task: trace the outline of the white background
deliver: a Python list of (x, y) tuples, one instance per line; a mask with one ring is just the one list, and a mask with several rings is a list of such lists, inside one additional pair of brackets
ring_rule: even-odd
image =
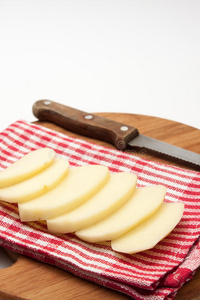
[[(32, 113), (32, 106), (35, 101), (41, 99), (50, 99), (89, 112), (119, 112), (143, 114), (170, 119), (196, 127), (200, 129), (199, 113), (200, 109), (200, 1), (196, 0), (106, 0), (12, 0), (0, 0), (0, 131), (11, 123), (19, 119), (30, 121), (36, 120)], [(0, 268), (6, 265), (5, 258), (0, 253)]]

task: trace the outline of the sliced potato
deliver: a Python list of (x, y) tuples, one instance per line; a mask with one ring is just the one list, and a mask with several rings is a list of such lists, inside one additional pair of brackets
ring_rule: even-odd
[(35, 150), (30, 152), (14, 163), (5, 169), (0, 172), (0, 188), (2, 188), (10, 186), (18, 183), (29, 178), (34, 175), (46, 168), (51, 163), (55, 156), (55, 152), (52, 149), (48, 148), (40, 148), (42, 149)]
[(95, 194), (109, 179), (109, 171), (107, 167), (99, 165), (86, 165), (86, 166), (70, 168), (68, 176), (55, 188), (47, 193), (31, 201), (24, 203), (20, 203), (19, 206), (20, 219), (23, 221), (48, 220), (48, 219), (56, 217), (76, 208), (77, 207), (82, 204)]
[(159, 209), (149, 218), (145, 221), (128, 232), (124, 235), (110, 242), (113, 250), (120, 252), (132, 254), (138, 252), (153, 248), (156, 244), (170, 233), (178, 223), (183, 215), (184, 205), (183, 203), (163, 203)]
[(12, 203), (17, 202), (22, 202), (27, 201), (39, 196), (53, 188), (62, 180), (67, 173), (69, 165), (68, 161), (64, 159), (58, 158), (54, 158), (53, 162), (46, 168), (42, 171), (38, 173), (30, 178), (14, 185), (1, 189), (0, 190), (0, 199), (4, 201)]
[(80, 229), (91, 225), (103, 219), (115, 211), (120, 207), (130, 198), (133, 193), (135, 189), (137, 177), (136, 175), (126, 172), (121, 172), (119, 173), (111, 174), (109, 179), (102, 189), (85, 203), (74, 210), (68, 213), (47, 221), (48, 230), (52, 232), (59, 233), (66, 233), (73, 232)]
[(93, 225), (83, 229), (76, 231), (76, 235), (80, 238), (86, 241), (91, 242), (98, 242), (115, 239), (119, 237), (146, 219), (154, 213), (159, 207), (162, 203), (166, 193), (166, 187), (159, 185), (158, 186), (154, 186), (138, 188), (135, 191), (132, 197), (120, 208), (115, 212), (108, 217), (97, 223)]

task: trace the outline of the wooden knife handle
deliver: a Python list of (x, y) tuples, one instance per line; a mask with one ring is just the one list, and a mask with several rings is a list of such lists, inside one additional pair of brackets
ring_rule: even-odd
[(127, 143), (139, 134), (138, 130), (136, 128), (101, 117), (94, 114), (84, 112), (61, 104), (48, 100), (40, 100), (35, 102), (33, 106), (33, 115), (41, 121), (48, 121), (53, 123), (73, 132), (86, 136), (101, 140), (106, 141), (114, 145), (117, 149), (121, 150), (125, 150), (127, 146)]

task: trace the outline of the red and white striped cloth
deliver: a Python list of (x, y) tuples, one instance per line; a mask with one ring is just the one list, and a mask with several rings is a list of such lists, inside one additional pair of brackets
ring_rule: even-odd
[(47, 232), (45, 224), (39, 222), (21, 223), (19, 219), (17, 204), (9, 204), (0, 202), (0, 245), (36, 259), (59, 267), (69, 271), (76, 275), (124, 293), (138, 300), (160, 300), (165, 299), (169, 300), (174, 298), (179, 288), (187, 281), (192, 278), (193, 274), (200, 264), (200, 172), (191, 171), (180, 168), (143, 159), (135, 155), (128, 153), (110, 149), (64, 135), (46, 128), (20, 120), (11, 125), (0, 134), (0, 169), (5, 168), (30, 151), (43, 147), (49, 147), (55, 150), (57, 154), (67, 158), (72, 166), (79, 166), (87, 164), (100, 164), (108, 166), (111, 172), (126, 171), (135, 173), (138, 177), (137, 186), (144, 186), (156, 184), (161, 184), (167, 186), (166, 202), (184, 202), (185, 206), (184, 214), (181, 220), (174, 230), (163, 240), (156, 245), (153, 249), (132, 255), (122, 254), (112, 251), (109, 243), (100, 244), (96, 243), (92, 244), (82, 241), (72, 234), (67, 234), (59, 236), (55, 236)]

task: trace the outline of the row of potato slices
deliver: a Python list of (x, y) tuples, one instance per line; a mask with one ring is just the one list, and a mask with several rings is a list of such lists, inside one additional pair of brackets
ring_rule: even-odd
[(80, 167), (69, 167), (68, 161), (63, 158), (56, 157), (54, 151), (48, 148), (41, 148), (41, 149), (33, 151), (26, 155), (4, 170), (0, 172), (0, 199), (12, 203), (17, 202), (19, 210), (20, 219), (22, 222), (42, 220), (46, 220), (48, 230), (53, 233), (67, 233), (74, 232), (81, 239), (88, 242), (100, 242), (110, 240), (112, 248), (116, 251), (127, 253), (134, 253), (151, 248), (172, 231), (182, 217), (184, 206), (182, 203), (163, 203), (166, 192), (166, 187), (158, 185), (136, 188), (137, 176), (128, 172), (110, 173), (106, 166), (96, 165), (88, 165)]

